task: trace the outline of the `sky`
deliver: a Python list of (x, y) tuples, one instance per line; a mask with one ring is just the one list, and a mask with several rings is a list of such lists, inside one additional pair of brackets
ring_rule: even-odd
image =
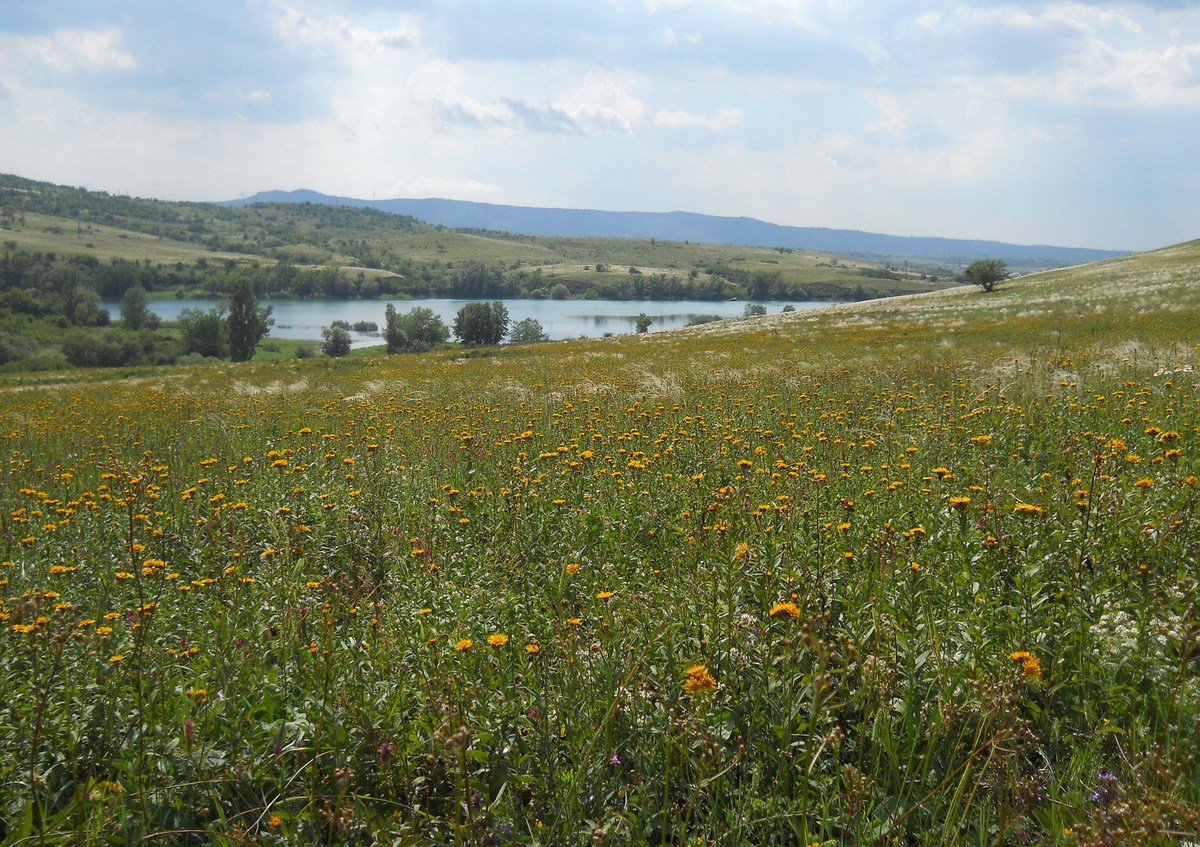
[(1144, 250), (1200, 237), (1200, 2), (968, 0), (492, 0), (2, 0), (0, 12), (0, 172), (113, 193), (170, 200), (219, 201), (267, 190), (304, 188), (358, 198), (435, 197), (529, 206), (747, 216), (785, 225), (857, 229), (899, 235), (994, 239), (1013, 243)]

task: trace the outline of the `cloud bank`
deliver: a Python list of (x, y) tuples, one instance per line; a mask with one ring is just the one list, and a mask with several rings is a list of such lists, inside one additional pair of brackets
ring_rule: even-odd
[(432, 195), (529, 205), (748, 215), (783, 224), (859, 228), (891, 233), (1139, 249), (1200, 237), (1200, 207), (1193, 201), (1200, 181), (1200, 11), (1183, 2), (929, 2), (890, 5), (856, 0), (606, 0), (587, 4), (537, 0), (392, 3), (363, 0), (255, 0), (182, 6), (146, 0), (9, 0), (0, 23), (0, 126), (6, 171), (41, 179), (167, 199), (219, 200), (273, 188), (305, 187), (347, 196)]

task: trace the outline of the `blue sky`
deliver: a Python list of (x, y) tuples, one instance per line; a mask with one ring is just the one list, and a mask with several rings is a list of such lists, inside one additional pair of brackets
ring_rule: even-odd
[(776, 0), (409, 0), (405, 3), (355, 0), (4, 0), (0, 24), (0, 171), (94, 189), (175, 200), (229, 200), (262, 190), (305, 188), (354, 197), (440, 197), (534, 206), (745, 215), (781, 224), (1118, 249), (1146, 249), (1200, 237), (1200, 5), (1191, 2)]

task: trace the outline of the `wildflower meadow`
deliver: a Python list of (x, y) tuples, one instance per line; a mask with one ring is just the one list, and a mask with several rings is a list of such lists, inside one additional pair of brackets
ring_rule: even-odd
[(1200, 308), (1190, 280), (1200, 248), (1196, 246), (1010, 282), (988, 295), (975, 288), (654, 334), (456, 353), (162, 369), (0, 384), (0, 842), (7, 844), (698, 844), (877, 845), (1172, 844), (1200, 840), (1200, 625), (1197, 621), (1200, 475)]

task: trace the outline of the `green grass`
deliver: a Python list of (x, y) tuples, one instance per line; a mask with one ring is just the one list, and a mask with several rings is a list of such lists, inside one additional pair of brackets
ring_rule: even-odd
[(651, 334), (482, 351), (298, 361), (280, 345), (278, 360), (82, 376), (69, 383), (0, 377), (0, 432), (7, 461), (1, 477), (0, 839), (10, 843), (444, 844), (1171, 844), (1200, 839), (1200, 625), (1197, 621), (1200, 304), (1191, 282), (1200, 242), (1152, 254), (1007, 282), (990, 295), (973, 288)]
[(88, 222), (77, 229), (76, 220), (58, 216), (30, 213), (25, 216), (25, 222), (13, 229), (0, 231), (2, 241), (12, 241), (20, 248), (33, 251), (54, 252), (65, 255), (88, 255), (104, 262), (117, 258), (166, 264), (179, 262), (192, 263), (201, 257), (207, 260), (224, 259), (244, 260), (248, 258), (240, 254), (209, 250), (201, 245), (178, 241), (120, 228)]

